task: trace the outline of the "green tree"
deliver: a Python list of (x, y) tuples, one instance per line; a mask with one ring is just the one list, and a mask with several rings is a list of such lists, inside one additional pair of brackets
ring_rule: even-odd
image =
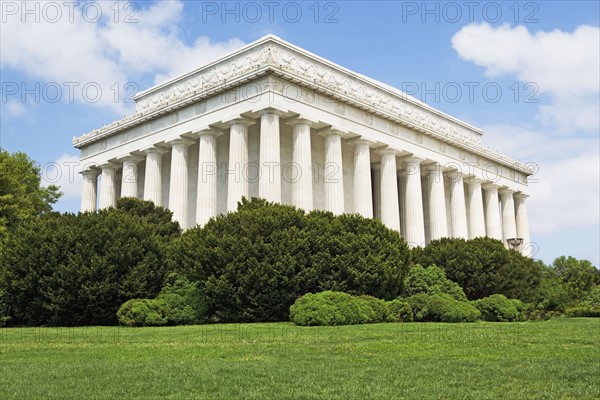
[(568, 257), (562, 256), (555, 259), (552, 265), (557, 275), (563, 283), (570, 297), (574, 301), (579, 301), (585, 299), (589, 294), (594, 286), (600, 283), (600, 275), (598, 270), (587, 260), (579, 260), (570, 256)]
[(433, 241), (424, 248), (416, 248), (413, 252), (413, 261), (422, 265), (436, 265), (445, 271), (447, 278), (459, 284), (463, 289), (468, 298), (472, 300), (482, 298), (494, 294), (503, 294), (508, 297), (517, 298), (523, 301), (532, 301), (536, 295), (542, 272), (539, 264), (515, 251), (506, 249), (501, 241), (489, 238), (476, 238), (468, 241), (456, 238), (444, 238)]
[(0, 251), (10, 232), (15, 230), (18, 223), (31, 217), (48, 213), (52, 210), (52, 206), (62, 194), (57, 186), (53, 185), (46, 187), (41, 186), (40, 168), (26, 154), (18, 152), (12, 154), (0, 147)]
[(444, 270), (434, 265), (425, 268), (417, 263), (409, 271), (407, 276), (404, 281), (402, 292), (402, 297), (408, 297), (420, 293), (432, 294), (443, 293), (447, 294), (458, 300), (467, 300), (466, 296), (462, 288), (456, 283), (448, 279), (445, 274)]
[(587, 260), (579, 260), (570, 256), (562, 256), (555, 259), (551, 265), (544, 268), (544, 272), (542, 281), (539, 292), (538, 301), (545, 309), (562, 311), (568, 306), (572, 306), (587, 299), (590, 295), (594, 287), (600, 283), (600, 271), (596, 268)]
[(288, 319), (289, 307), (299, 297), (306, 293), (334, 290), (357, 294), (368, 294), (379, 298), (390, 299), (397, 296), (409, 261), (408, 247), (400, 236), (377, 221), (354, 215), (335, 216), (331, 213), (315, 212), (309, 214), (290, 206), (269, 203), (261, 199), (242, 199), (237, 212), (217, 217), (202, 227), (189, 230), (173, 242), (169, 250), (169, 267), (187, 276), (190, 280), (203, 283), (212, 316), (223, 321), (280, 321)]
[(116, 209), (103, 210), (96, 213), (70, 214), (62, 215), (55, 213), (25, 221), (18, 226), (15, 234), (10, 236), (8, 244), (0, 262), (0, 279), (13, 323), (29, 325), (66, 325), (113, 324), (117, 322), (116, 313), (123, 301), (134, 298), (154, 297), (160, 290), (167, 272), (164, 260), (165, 244), (179, 233), (179, 224), (170, 221), (170, 212), (146, 202), (133, 199), (120, 199)]

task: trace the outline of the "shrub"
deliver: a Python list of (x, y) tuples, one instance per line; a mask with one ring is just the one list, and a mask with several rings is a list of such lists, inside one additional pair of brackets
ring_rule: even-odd
[(315, 294), (308, 293), (298, 299), (290, 308), (290, 320), (298, 325), (345, 325), (383, 322), (412, 321), (412, 313), (408, 304), (396, 300), (387, 303), (371, 296), (354, 296), (341, 292), (325, 291)]
[(171, 211), (137, 199), (123, 198), (118, 201), (116, 209), (111, 208), (92, 213), (70, 214), (53, 214), (24, 221), (18, 226), (15, 235), (10, 235), (9, 244), (0, 257), (0, 285), (5, 294), (12, 323), (18, 325), (52, 325), (73, 326), (118, 324), (116, 314), (122, 304), (129, 299), (155, 297), (160, 290), (167, 272), (165, 266), (165, 244), (180, 233), (179, 224), (171, 221)]
[(149, 299), (133, 299), (124, 303), (119, 309), (117, 313), (117, 318), (122, 325), (142, 327), (140, 326), (159, 326), (164, 325), (168, 322), (166, 316), (168, 309), (167, 305), (163, 300)]
[(432, 241), (424, 248), (415, 248), (412, 253), (414, 262), (424, 265), (435, 265), (443, 269), (447, 278), (461, 286), (469, 300), (473, 300), (500, 293), (512, 298), (517, 298), (523, 301), (534, 301), (537, 294), (537, 288), (540, 282), (542, 271), (541, 265), (533, 260), (513, 250), (507, 250), (501, 241), (485, 237), (481, 237), (466, 241), (458, 238), (444, 238)]
[(561, 312), (545, 308), (543, 304), (540, 303), (535, 306), (531, 304), (527, 304), (527, 306), (522, 314), (522, 319), (528, 321), (545, 321), (550, 319), (561, 315)]
[(446, 294), (435, 294), (428, 297), (425, 309), (422, 310), (425, 320), (439, 322), (473, 322), (479, 319), (480, 315), (479, 310), (468, 302), (459, 301)]
[(370, 314), (372, 315), (369, 322), (385, 322), (392, 317), (389, 314), (389, 309), (387, 304), (384, 300), (378, 299), (372, 296), (362, 295), (355, 298), (369, 307), (372, 311)]
[(518, 319), (519, 313), (513, 302), (501, 294), (495, 294), (474, 302), (474, 304), (481, 313), (481, 318), (486, 321), (510, 322)]
[(426, 307), (429, 295), (422, 293), (418, 293), (406, 299), (406, 301), (409, 305), (412, 311), (415, 321), (419, 322), (424, 320), (424, 316), (423, 311)]
[(291, 321), (298, 325), (310, 326), (313, 325), (342, 325), (367, 323), (373, 315), (373, 311), (363, 302), (348, 294), (339, 292), (325, 291), (316, 294), (308, 293), (298, 299), (290, 308), (290, 317)]
[(188, 230), (169, 247), (169, 269), (179, 272), (194, 282), (202, 282), (202, 288), (208, 300), (210, 317), (224, 322), (288, 321), (290, 308), (294, 301), (306, 293), (316, 293), (327, 290), (344, 292), (354, 295), (368, 295), (387, 300), (397, 297), (409, 264), (410, 253), (405, 242), (396, 231), (387, 228), (379, 221), (355, 215), (336, 216), (330, 212), (314, 211), (308, 214), (291, 206), (269, 203), (261, 199), (243, 199), (236, 212), (220, 216), (210, 221), (205, 226)]
[(446, 277), (444, 270), (434, 265), (425, 268), (417, 263), (409, 271), (403, 285), (403, 296), (408, 297), (420, 293), (432, 294), (439, 293), (444, 293), (449, 295), (458, 300), (464, 301), (467, 300), (466, 296), (463, 290), (457, 283), (453, 282)]
[(591, 290), (585, 302), (587, 304), (594, 307), (600, 307), (600, 286), (597, 286)]
[(167, 318), (169, 325), (174, 325), (197, 324), (206, 322), (208, 309), (206, 298), (196, 283), (192, 283), (186, 278), (175, 273), (171, 273), (167, 278), (165, 285), (162, 289), (157, 298), (163, 300), (168, 306)]
[(396, 299), (387, 303), (388, 311), (388, 315), (387, 322), (413, 322), (413, 313), (410, 304), (407, 302)]
[(565, 309), (565, 315), (569, 317), (600, 317), (600, 306), (580, 305), (578, 306)]
[(521, 301), (522, 300), (516, 299), (510, 299), (510, 300), (516, 309), (518, 313), (522, 313), (528, 306), (528, 304)]

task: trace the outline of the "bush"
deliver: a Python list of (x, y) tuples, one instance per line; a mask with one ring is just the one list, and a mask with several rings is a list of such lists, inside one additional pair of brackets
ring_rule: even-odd
[(569, 317), (596, 317), (596, 318), (600, 317), (600, 306), (580, 305), (578, 306), (565, 309), (565, 315)]
[(430, 294), (443, 293), (447, 294), (458, 300), (464, 301), (467, 300), (466, 296), (463, 290), (457, 283), (453, 282), (446, 277), (444, 270), (434, 265), (425, 268), (417, 263), (409, 271), (404, 281), (402, 293), (404, 297), (409, 297), (415, 294), (422, 293)]
[(445, 294), (435, 294), (428, 297), (426, 305), (422, 312), (425, 320), (437, 322), (473, 322), (479, 319), (480, 315), (479, 310), (468, 302), (460, 301), (456, 300), (450, 296)]
[(388, 311), (388, 315), (387, 322), (413, 322), (413, 313), (410, 304), (407, 302), (396, 299), (387, 303)]
[(585, 301), (585, 303), (591, 306), (596, 307), (600, 307), (600, 286), (597, 286), (591, 290)]
[(474, 303), (477, 308), (481, 313), (481, 318), (486, 321), (509, 322), (517, 320), (519, 316), (519, 313), (513, 302), (501, 294), (495, 294), (476, 301)]
[(133, 299), (124, 303), (119, 309), (117, 313), (117, 318), (121, 324), (134, 327), (149, 326), (161, 326), (166, 324), (167, 320), (166, 316), (168, 308), (167, 304), (163, 300), (149, 299)]
[(167, 319), (169, 325), (176, 325), (197, 324), (206, 322), (208, 309), (206, 298), (196, 283), (192, 283), (186, 278), (181, 276), (176, 273), (171, 273), (167, 278), (165, 286), (162, 289), (157, 298), (164, 301), (168, 305)]
[(310, 326), (318, 325), (321, 326), (342, 325), (359, 324), (370, 322), (374, 315), (373, 310), (369, 307), (367, 302), (363, 301), (345, 293), (329, 291), (325, 291), (316, 294), (308, 293), (298, 299), (290, 308), (290, 320), (297, 325)]
[(369, 322), (387, 322), (391, 317), (389, 314), (389, 309), (387, 304), (384, 300), (378, 299), (372, 296), (365, 295), (361, 295), (356, 297), (359, 301), (367, 305), (372, 311), (372, 316)]
[(397, 297), (409, 264), (410, 253), (406, 244), (397, 232), (387, 228), (379, 221), (355, 215), (336, 216), (330, 212), (314, 211), (308, 214), (291, 206), (269, 203), (261, 199), (243, 199), (236, 212), (220, 216), (210, 221), (204, 227), (187, 230), (169, 249), (169, 269), (180, 273), (194, 282), (202, 282), (202, 288), (208, 300), (209, 315), (216, 320), (227, 322), (285, 321), (289, 319), (290, 306), (304, 293), (316, 293), (327, 290), (344, 292), (354, 295), (368, 295), (387, 300)]
[(429, 295), (424, 293), (418, 293), (406, 299), (406, 301), (409, 305), (412, 311), (414, 317), (414, 321), (423, 321), (425, 316), (424, 317), (423, 310), (426, 308), (428, 299), (429, 299)]
[(519, 314), (521, 313), (529, 306), (528, 303), (525, 303), (518, 299), (510, 299), (510, 300)]
[(8, 245), (0, 258), (0, 287), (4, 292), (11, 323), (18, 325), (52, 325), (73, 326), (118, 324), (116, 314), (122, 304), (130, 299), (155, 297), (158, 293), (165, 279), (165, 244), (180, 232), (179, 225), (171, 220), (171, 213), (167, 210), (137, 199), (122, 198), (118, 201), (116, 209), (111, 208), (92, 213), (70, 214), (53, 214), (24, 221), (18, 226), (15, 234), (10, 236)]
[(325, 291), (315, 294), (306, 294), (298, 299), (290, 308), (290, 320), (298, 325), (345, 325), (384, 322), (393, 322), (412, 321), (412, 312), (408, 303), (397, 300), (388, 302), (369, 296), (353, 296), (345, 293), (329, 291)]
[(413, 248), (413, 261), (422, 265), (435, 265), (443, 269), (447, 278), (461, 286), (469, 300), (473, 300), (499, 293), (511, 298), (517, 298), (523, 301), (534, 301), (537, 295), (537, 288), (541, 280), (542, 268), (540, 264), (527, 257), (513, 250), (507, 250), (501, 241), (485, 237), (481, 237), (466, 241), (458, 238), (444, 238), (432, 241), (424, 248)]
[(528, 304), (522, 314), (522, 319), (528, 321), (546, 321), (550, 319), (561, 315), (561, 312), (544, 308), (543, 304), (540, 303), (535, 306)]

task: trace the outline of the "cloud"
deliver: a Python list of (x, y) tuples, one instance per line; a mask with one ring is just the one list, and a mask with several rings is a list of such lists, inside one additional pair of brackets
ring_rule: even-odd
[(26, 110), (23, 104), (19, 101), (12, 99), (8, 101), (7, 100), (5, 107), (3, 107), (5, 110), (7, 116), (10, 117), (19, 117), (25, 115), (26, 111)]
[(600, 28), (584, 25), (578, 27), (572, 32), (555, 31), (530, 33), (524, 26), (511, 27), (507, 25), (493, 27), (486, 23), (466, 25), (452, 37), (452, 45), (460, 57), (485, 68), (485, 74), (492, 78), (504, 75), (513, 75), (523, 82), (534, 82), (538, 85), (540, 92), (548, 94), (552, 100), (551, 104), (540, 107), (538, 117), (540, 121), (563, 132), (571, 132), (575, 130), (584, 130), (596, 133), (600, 126), (600, 120), (598, 116), (600, 87)]
[(596, 137), (567, 137), (553, 136), (548, 132), (506, 125), (484, 126), (485, 141), (495, 149), (526, 162), (535, 162), (539, 167), (532, 177), (533, 182), (529, 183), (529, 192), (528, 209), (532, 235), (555, 233), (563, 229), (580, 226), (597, 226), (600, 222), (600, 154), (600, 139)]
[(81, 163), (79, 157), (74, 155), (65, 154), (56, 160), (40, 166), (41, 178), (41, 184), (46, 187), (50, 185), (60, 186), (60, 190), (63, 194), (59, 201), (77, 199), (81, 197), (83, 178), (79, 173)]
[[(242, 40), (234, 39), (221, 43), (214, 43), (207, 37), (198, 37), (191, 46), (186, 44), (177, 28), (183, 12), (183, 3), (179, 1), (159, 1), (150, 4), (121, 2), (118, 19), (115, 14), (116, 2), (93, 2), (102, 8), (100, 21), (93, 23), (83, 10), (86, 3), (82, 2), (70, 12), (70, 2), (50, 2), (55, 7), (61, 7), (63, 17), (53, 21), (54, 15), (44, 13), (46, 2), (41, 2), (39, 23), (33, 16), (26, 17), (24, 23), (22, 12), (3, 15), (0, 42), (2, 49), (1, 68), (8, 68), (25, 73), (29, 78), (56, 83), (63, 89), (63, 96), (67, 96), (72, 85), (75, 100), (105, 107), (122, 114), (127, 110), (121, 101), (115, 101), (115, 89), (119, 88), (118, 100), (123, 100), (125, 83), (132, 82), (146, 74), (153, 76), (155, 83), (200, 66), (243, 45)], [(143, 5), (132, 15), (125, 10), (127, 4)], [(101, 94), (96, 98), (96, 86), (101, 88)], [(26, 3), (15, 3), (20, 8)], [(88, 84), (88, 92), (82, 89)]]

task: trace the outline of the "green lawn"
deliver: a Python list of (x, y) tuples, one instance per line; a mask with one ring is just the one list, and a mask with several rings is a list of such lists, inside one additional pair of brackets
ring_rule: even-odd
[(303, 328), (286, 323), (270, 324), (214, 325), (166, 328), (121, 328), (117, 327), (0, 329), (0, 399), (265, 399), (551, 399), (600, 399), (600, 319), (556, 319), (541, 323), (405, 324), (380, 324), (356, 326)]

